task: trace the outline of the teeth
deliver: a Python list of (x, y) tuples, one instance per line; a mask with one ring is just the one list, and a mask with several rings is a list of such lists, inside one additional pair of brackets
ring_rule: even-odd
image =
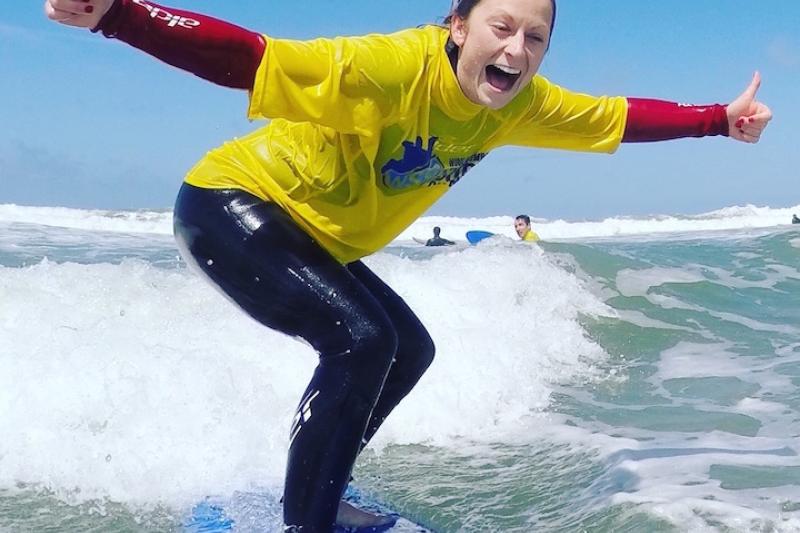
[(518, 75), (522, 72), (520, 71), (522, 70), (503, 65), (495, 64), (493, 66), (506, 73), (512, 75)]

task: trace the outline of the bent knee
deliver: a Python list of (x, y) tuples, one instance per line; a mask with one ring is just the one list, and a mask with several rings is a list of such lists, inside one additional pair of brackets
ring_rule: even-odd
[(435, 344), (428, 332), (422, 326), (412, 334), (403, 335), (398, 351), (397, 360), (398, 370), (415, 381), (422, 376), (432, 363), (434, 358), (436, 349)]
[(353, 328), (346, 328), (349, 334), (346, 339), (340, 337), (335, 343), (330, 343), (323, 349), (319, 351), (322, 361), (339, 366), (346, 367), (349, 374), (355, 377), (357, 381), (372, 388), (371, 383), (380, 386), (395, 360), (399, 343), (397, 331), (388, 323), (383, 324), (376, 322), (369, 324), (362, 324), (353, 332)]
[(368, 367), (373, 367), (377, 370), (382, 370), (384, 373), (388, 371), (395, 359), (399, 344), (399, 340), (398, 335), (395, 329), (389, 326), (371, 328), (370, 333), (360, 336), (354, 340), (351, 350), (351, 354), (353, 358), (359, 360), (359, 364), (364, 364)]

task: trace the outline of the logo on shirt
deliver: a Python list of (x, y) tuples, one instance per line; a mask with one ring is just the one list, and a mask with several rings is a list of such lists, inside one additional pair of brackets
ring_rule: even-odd
[(388, 188), (399, 191), (415, 187), (445, 184), (451, 187), (457, 183), (465, 173), (486, 156), (486, 153), (476, 153), (464, 158), (453, 158), (449, 162), (447, 169), (433, 152), (437, 137), (430, 137), (424, 149), (422, 137), (417, 137), (415, 141), (403, 141), (402, 145), (404, 151), (402, 159), (392, 159), (381, 168), (384, 183)]
[(453, 158), (449, 160), (450, 167), (445, 174), (433, 182), (429, 183), (431, 186), (446, 182), (449, 187), (451, 187), (457, 183), (467, 172), (481, 161), (488, 153), (476, 153), (464, 158)]
[(173, 27), (177, 26), (188, 29), (200, 26), (200, 22), (197, 20), (173, 14), (166, 10), (160, 7), (152, 5), (143, 0), (133, 0), (133, 3), (143, 7), (149, 11), (149, 17), (166, 22), (168, 27)]
[(433, 182), (442, 176), (444, 167), (438, 157), (433, 154), (433, 150), (437, 137), (428, 138), (427, 148), (423, 148), (423, 141), (421, 137), (417, 137), (415, 142), (403, 141), (402, 145), (404, 150), (402, 160), (392, 159), (381, 168), (384, 183), (388, 188), (400, 190), (415, 186), (420, 186)]

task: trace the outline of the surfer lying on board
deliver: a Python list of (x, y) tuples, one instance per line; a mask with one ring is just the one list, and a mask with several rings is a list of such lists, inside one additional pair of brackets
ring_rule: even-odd
[(434, 344), (424, 326), (403, 300), (360, 260), (387, 245), (497, 146), (516, 145), (611, 153), (621, 144), (720, 135), (755, 144), (772, 116), (769, 109), (756, 100), (759, 76), (731, 104), (694, 106), (641, 98), (595, 97), (569, 91), (536, 74), (550, 44), (556, 13), (555, 0), (463, 0), (454, 2), (444, 26), (430, 25), (389, 34), (299, 41), (274, 38), (203, 15), (139, 0), (45, 0), (47, 17), (67, 25), (83, 27), (129, 44), (168, 63), (222, 86), (248, 91), (250, 119), (270, 119), (269, 124), (209, 152), (188, 172), (174, 208), (174, 232), (183, 257), (262, 325), (305, 340), (319, 353), (319, 363), (301, 399), (291, 428), (283, 504), (286, 531), (330, 531), (336, 521), (345, 524), (380, 524), (387, 520), (340, 504), (356, 457), (399, 402), (410, 392), (434, 358)]
[(514, 227), (521, 240), (533, 242), (540, 240), (538, 234), (532, 230), (529, 215), (518, 215), (515, 219)]
[(455, 243), (447, 239), (445, 239), (440, 236), (441, 228), (437, 226), (433, 228), (433, 237), (426, 241), (426, 246), (441, 246), (454, 245)]

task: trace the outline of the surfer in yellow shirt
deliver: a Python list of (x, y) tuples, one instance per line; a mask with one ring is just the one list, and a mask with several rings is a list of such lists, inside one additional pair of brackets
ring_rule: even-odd
[[(694, 106), (640, 98), (596, 97), (566, 90), (536, 73), (550, 45), (556, 14), (556, 0), (455, 0), (444, 26), (430, 25), (389, 34), (299, 41), (269, 37), (211, 17), (142, 0), (45, 0), (45, 12), (51, 20), (101, 33), (219, 85), (249, 93), (248, 118), (270, 120), (265, 126), (209, 152), (190, 170), (176, 200), (173, 226), (182, 257), (263, 326), (306, 340), (319, 353), (319, 362), (300, 401), (291, 427), (283, 504), (285, 531), (297, 533), (330, 532), (336, 523), (345, 526), (384, 526), (391, 520), (359, 511), (341, 502), (356, 456), (403, 397), (410, 392), (434, 358), (434, 345), (429, 333), (407, 304), (360, 260), (393, 240), (492, 150), (507, 145), (613, 153), (621, 144), (720, 135), (755, 144), (772, 115), (756, 98), (758, 75), (740, 96), (727, 105)], [(153, 104), (168, 110), (171, 103), (152, 94)]]
[(531, 227), (530, 217), (527, 215), (518, 215), (515, 219), (514, 226), (517, 233), (521, 240), (531, 242), (535, 242), (540, 240), (538, 235)]

